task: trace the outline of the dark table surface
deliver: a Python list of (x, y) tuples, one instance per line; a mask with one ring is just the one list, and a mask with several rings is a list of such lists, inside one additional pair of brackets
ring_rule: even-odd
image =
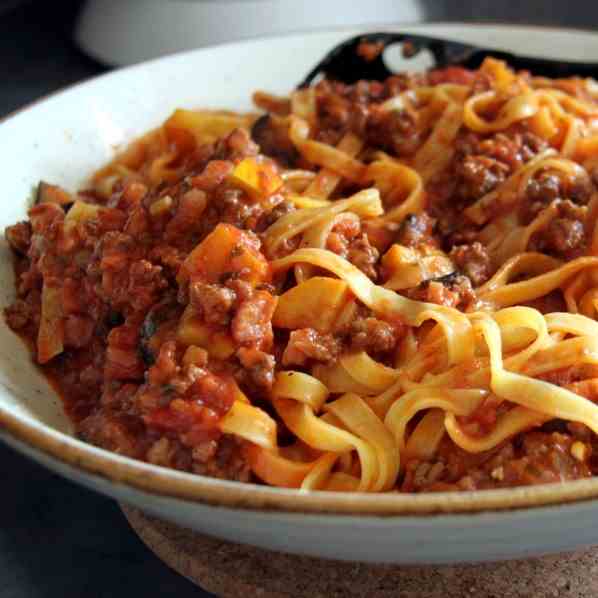
[[(209, 596), (164, 566), (141, 542), (131, 530), (116, 503), (64, 480), (0, 444), (0, 467), (3, 472), (0, 495), (0, 597), (5, 598), (114, 598), (131, 595), (151, 598), (171, 595), (180, 598)], [(0, 0), (0, 71), (4, 76), (0, 92), (0, 117), (56, 89), (102, 72), (106, 69), (84, 57), (68, 40), (78, 2), (71, 0), (56, 2), (32, 2), (9, 13), (2, 11), (10, 2)], [(577, 11), (568, 11), (565, 4), (532, 0), (527, 3), (527, 17), (509, 13), (509, 4), (485, 0), (474, 4), (449, 1), (441, 3), (422, 0), (429, 9), (429, 18), (503, 18), (517, 21), (526, 20), (589, 26), (598, 24), (598, 8), (584, 2), (585, 17)]]
[[(0, 485), (0, 597), (5, 598), (115, 598), (122, 596), (195, 598), (210, 596), (169, 569), (145, 547), (129, 527), (117, 504), (113, 501), (64, 480), (0, 444), (0, 467), (2, 474)], [(74, 12), (72, 2), (39, 2), (0, 16), (0, 70), (4, 75), (4, 82), (0, 89), (0, 117), (51, 91), (106, 70), (81, 55), (68, 41), (68, 32)]]

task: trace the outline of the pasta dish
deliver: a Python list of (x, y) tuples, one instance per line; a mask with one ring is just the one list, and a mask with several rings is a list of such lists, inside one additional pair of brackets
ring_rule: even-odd
[(526, 485), (586, 478), (598, 471), (598, 83), (585, 79), (550, 80), (511, 70), (504, 62), (488, 58), (476, 72), (455, 67), (347, 85), (326, 80), (283, 97), (255, 92), (256, 113), (177, 109), (164, 124), (130, 145), (76, 193), (41, 181), (27, 220), (6, 228), (6, 237), (15, 255), (16, 299), (4, 312), (8, 325), (30, 344), (34, 358), (58, 391), (79, 437), (105, 449), (161, 466), (221, 478), (298, 489), (366, 492), (472, 490)]

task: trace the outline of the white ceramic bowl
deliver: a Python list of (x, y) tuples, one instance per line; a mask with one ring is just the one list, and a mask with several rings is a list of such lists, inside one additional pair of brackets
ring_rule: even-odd
[[(381, 562), (421, 563), (471, 561), (518, 557), (581, 547), (598, 542), (598, 478), (564, 484), (472, 493), (431, 495), (308, 493), (221, 481), (164, 469), (121, 457), (83, 443), (73, 438), (57, 397), (31, 361), (27, 349), (2, 321), (0, 325), (0, 437), (12, 446), (72, 480), (184, 526), (227, 539), (269, 548), (318, 556)], [(0, 126), (0, 162), (3, 166), (3, 202), (0, 211), (1, 228), (25, 217), (30, 191), (40, 178), (75, 189), (93, 171), (109, 159), (116, 148), (163, 121), (176, 106), (249, 109), (251, 92), (257, 88), (285, 94), (334, 44), (358, 32), (349, 30), (256, 40), (172, 56), (106, 75), (58, 94), (12, 116)], [(598, 56), (598, 34), (550, 29), (451, 24), (402, 28), (535, 54), (587, 59)], [(0, 258), (0, 302), (4, 307), (12, 301), (13, 275), (8, 247), (2, 243)]]

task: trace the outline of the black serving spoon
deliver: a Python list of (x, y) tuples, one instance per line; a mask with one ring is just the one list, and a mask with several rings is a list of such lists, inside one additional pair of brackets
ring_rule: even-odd
[[(309, 87), (318, 76), (350, 84), (360, 80), (383, 80), (394, 74), (384, 62), (383, 53), (386, 48), (397, 43), (403, 43), (403, 56), (409, 58), (426, 49), (432, 53), (435, 62), (434, 68), (457, 66), (472, 69), (478, 68), (486, 57), (490, 56), (504, 60), (515, 70), (530, 70), (534, 75), (552, 78), (560, 78), (576, 76), (598, 78), (598, 63), (565, 61), (541, 58), (528, 57), (502, 51), (494, 50), (442, 39), (419, 35), (389, 32), (373, 32), (351, 38), (334, 47), (310, 72), (297, 88)], [(362, 44), (371, 44), (371, 52), (367, 51)]]

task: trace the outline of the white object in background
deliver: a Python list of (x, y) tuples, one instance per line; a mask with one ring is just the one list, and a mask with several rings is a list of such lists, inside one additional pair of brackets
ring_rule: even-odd
[(235, 40), (280, 33), (359, 25), (415, 22), (423, 18), (419, 0), (361, 0), (350, 2), (343, 0), (172, 0), (167, 2), (155, 0), (89, 0), (81, 12), (75, 34), (75, 40), (86, 53), (104, 63), (115, 65), (126, 65), (187, 49), (191, 49)]

